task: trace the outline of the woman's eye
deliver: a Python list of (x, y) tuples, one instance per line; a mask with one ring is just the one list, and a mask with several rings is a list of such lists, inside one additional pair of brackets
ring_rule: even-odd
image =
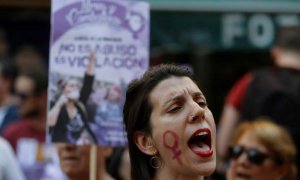
[(181, 106), (177, 106), (170, 108), (171, 109), (167, 112), (171, 113), (174, 113), (180, 110), (181, 108)]
[(200, 101), (199, 103), (198, 101), (198, 105), (201, 107), (206, 107), (207, 105), (208, 104), (204, 101)]

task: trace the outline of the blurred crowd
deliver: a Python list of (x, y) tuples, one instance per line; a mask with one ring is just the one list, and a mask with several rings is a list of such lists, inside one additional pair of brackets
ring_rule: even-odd
[[(219, 158), (219, 171), (226, 171), (226, 159), (228, 158), (230, 142), (234, 139), (234, 134), (238, 125), (243, 122), (250, 122), (259, 117), (267, 118), (288, 130), (280, 136), (276, 133), (270, 135), (276, 140), (274, 142), (266, 140), (259, 140), (270, 152), (282, 160), (276, 164), (286, 164), (298, 166), (300, 161), (299, 155), (295, 155), (300, 144), (299, 141), (300, 134), (297, 128), (300, 116), (299, 112), (300, 104), (300, 33), (300, 27), (296, 26), (284, 27), (279, 31), (274, 44), (270, 51), (274, 62), (274, 66), (261, 68), (247, 73), (236, 82), (230, 91), (225, 101), (222, 115), (221, 115), (217, 139), (217, 147)], [(291, 140), (282, 136), (287, 133), (292, 137)], [(269, 133), (274, 133), (263, 128), (260, 129)], [(250, 168), (245, 166), (247, 172), (251, 172)], [(285, 145), (284, 141), (280, 142), (280, 138), (285, 138)], [(278, 178), (281, 179), (296, 179), (291, 178)], [(270, 147), (276, 145), (280, 147)], [(248, 156), (251, 151), (247, 151)], [(247, 160), (250, 160), (249, 155)], [(288, 153), (289, 158), (286, 157)], [(250, 145), (250, 140), (248, 140)]]
[[(230, 180), (241, 179), (275, 179), (288, 180), (299, 179), (297, 174), (299, 167), (299, 157), (298, 153), (300, 134), (298, 130), (300, 118), (300, 27), (291, 27), (282, 30), (277, 36), (277, 40), (270, 51), (274, 60), (274, 67), (249, 72), (235, 84), (225, 99), (223, 113), (217, 128), (217, 168), (215, 173), (206, 179), (226, 179)], [(9, 43), (6, 38), (5, 31), (0, 29), (0, 162), (0, 179), (17, 180), (29, 179), (33, 180), (68, 179), (72, 180), (89, 179), (91, 175), (90, 167), (96, 167), (96, 179), (107, 180), (113, 179), (122, 180), (130, 180), (130, 159), (127, 147), (106, 147), (60, 143), (55, 145), (46, 143), (46, 132), (48, 71), (45, 59), (34, 46), (28, 44), (21, 47), (13, 55), (9, 54)], [(122, 88), (99, 82), (94, 84), (97, 90), (92, 95), (94, 100), (101, 99), (113, 100), (118, 98), (118, 108), (123, 102), (120, 96), (124, 93)], [(93, 102), (89, 102), (98, 118), (94, 121), (100, 121), (104, 115), (103, 109), (108, 112), (107, 107), (99, 107), (95, 108)], [(57, 81), (53, 76), (50, 81)], [(118, 115), (122, 115), (121, 111)]]

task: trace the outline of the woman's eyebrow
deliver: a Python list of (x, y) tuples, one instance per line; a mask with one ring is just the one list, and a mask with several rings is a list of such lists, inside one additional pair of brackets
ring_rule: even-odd
[[(183, 99), (184, 97), (184, 95), (182, 94), (178, 94), (172, 97), (172, 93), (171, 96), (170, 94), (171, 98), (167, 100), (167, 101), (163, 103), (163, 107), (164, 107), (173, 102), (179, 101)], [(195, 92), (193, 93), (192, 94), (193, 98), (201, 98), (205, 100), (206, 100), (202, 92)]]
[(171, 103), (175, 101), (179, 101), (183, 99), (183, 95), (181, 94), (177, 94), (179, 95), (176, 95), (169, 99), (165, 102), (163, 103), (163, 107), (164, 107)]
[(194, 92), (193, 94), (193, 98), (199, 98), (206, 99), (202, 92)]

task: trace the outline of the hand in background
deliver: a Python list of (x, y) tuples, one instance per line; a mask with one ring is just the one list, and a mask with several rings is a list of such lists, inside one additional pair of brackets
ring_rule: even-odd
[(95, 52), (92, 50), (90, 52), (90, 57), (89, 62), (87, 68), (87, 72), (85, 72), (89, 75), (93, 75), (94, 73), (94, 68), (96, 60)]

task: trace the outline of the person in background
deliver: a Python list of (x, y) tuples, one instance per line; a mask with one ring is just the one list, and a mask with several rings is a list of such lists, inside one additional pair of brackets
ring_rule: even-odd
[(122, 108), (123, 104), (121, 100), (122, 96), (120, 88), (116, 85), (109, 87), (109, 90), (108, 88), (107, 93), (103, 100), (102, 99), (99, 103), (98, 101), (98, 108), (97, 106), (95, 121), (99, 124), (101, 124), (102, 121), (110, 121), (113, 123), (118, 123), (122, 122)]
[(41, 67), (46, 68), (46, 60), (45, 62), (42, 54), (38, 49), (38, 48), (31, 44), (25, 44), (23, 45), (22, 45), (18, 48), (13, 57), (13, 59), (18, 67), (18, 68), (20, 72), (27, 71), (36, 71), (40, 70)]
[(8, 125), (20, 119), (19, 107), (18, 104), (14, 95), (14, 89), (15, 79), (17, 78), (18, 72), (17, 68), (12, 61), (8, 60), (3, 60), (1, 61), (0, 62), (0, 134), (2, 134), (3, 129)]
[(3, 137), (7, 139), (15, 150), (18, 142), (21, 138), (32, 138), (36, 140), (41, 143), (45, 143), (46, 124), (47, 102), (47, 83), (48, 79), (46, 70), (40, 69), (39, 71), (23, 72), (17, 77), (15, 87), (16, 92), (15, 93), (18, 98), (20, 102), (20, 111), (22, 119), (16, 122), (12, 123), (4, 129), (3, 133)]
[(111, 156), (109, 161), (108, 170), (115, 180), (131, 180), (130, 171), (131, 173), (131, 168), (130, 161), (129, 152), (127, 147), (115, 147), (113, 153)]
[[(62, 170), (70, 180), (86, 180), (90, 179), (90, 154), (91, 146), (87, 145), (83, 145), (79, 146), (72, 144), (59, 143), (58, 142), (57, 147), (60, 163), (60, 165)], [(106, 169), (106, 160), (108, 159), (112, 152), (112, 148), (110, 147), (97, 147), (97, 176), (97, 180), (113, 180), (113, 179)]]
[(122, 111), (123, 106), (124, 102), (123, 100), (124, 95), (121, 94), (121, 90), (119, 86), (117, 85), (112, 85), (114, 86), (110, 86), (107, 90), (107, 93), (104, 99), (97, 103), (97, 106), (94, 119), (97, 126), (98, 131), (97, 133), (98, 143), (110, 146), (124, 146), (126, 143), (124, 136), (122, 132), (124, 128), (123, 126)]
[(0, 179), (3, 180), (25, 180), (25, 177), (20, 167), (17, 162), (15, 155), (10, 145), (6, 140), (1, 137), (0, 138)]
[(240, 124), (235, 132), (231, 145), (228, 152), (229, 157), (231, 160), (227, 173), (227, 179), (230, 180), (246, 179), (261, 180), (296, 180), (297, 178), (296, 155), (297, 151), (289, 132), (282, 127), (266, 119), (255, 119), (254, 121), (248, 122), (244, 122)]
[(126, 94), (126, 98), (123, 113), (125, 127), (126, 127), (131, 167), (131, 176), (133, 180), (166, 179), (178, 179), (201, 180), (206, 176), (210, 176), (214, 171), (216, 166), (216, 132), (214, 119), (210, 110), (207, 105), (206, 99), (196, 82), (191, 71), (184, 67), (173, 65), (160, 65), (149, 70), (140, 78), (132, 81), (129, 85)]
[[(279, 32), (276, 38), (275, 44), (271, 51), (275, 65), (274, 67), (264, 68), (256, 70), (245, 75), (232, 87), (226, 99), (218, 128), (217, 144), (219, 160), (218, 161), (218, 169), (223, 169), (222, 166), (228, 148), (229, 142), (237, 125), (240, 121), (252, 119), (262, 116), (268, 117), (289, 130), (299, 150), (300, 144), (300, 134), (298, 129), (300, 120), (300, 95), (299, 91), (300, 87), (300, 26), (295, 26), (293, 27), (283, 27)], [(297, 160), (298, 167), (300, 163), (300, 158), (298, 155)]]

